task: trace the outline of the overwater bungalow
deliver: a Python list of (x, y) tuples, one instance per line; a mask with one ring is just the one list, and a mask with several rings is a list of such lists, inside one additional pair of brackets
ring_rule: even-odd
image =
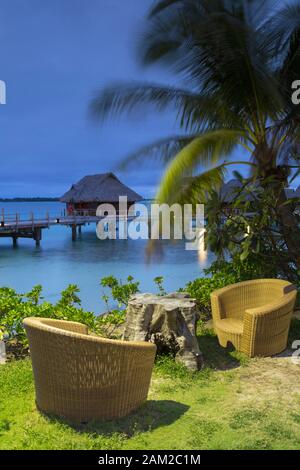
[[(236, 179), (232, 179), (220, 187), (219, 194), (221, 199), (224, 205), (230, 205), (235, 199), (239, 193), (243, 188), (243, 184), (240, 180)], [(285, 192), (288, 199), (294, 199), (296, 204), (299, 204), (298, 201), (300, 198), (300, 185), (297, 189), (289, 188), (285, 188)], [(250, 193), (245, 197), (249, 201), (253, 201), (254, 197)]]
[(120, 196), (126, 196), (128, 206), (143, 199), (140, 195), (122, 183), (112, 172), (85, 176), (70, 188), (60, 199), (60, 201), (66, 203), (67, 215), (86, 215), (95, 216), (98, 205), (105, 203), (109, 203), (113, 205), (118, 209), (119, 199)]

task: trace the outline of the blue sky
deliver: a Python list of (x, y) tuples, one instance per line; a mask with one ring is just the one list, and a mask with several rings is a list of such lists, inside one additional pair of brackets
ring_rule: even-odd
[[(140, 145), (174, 132), (172, 116), (151, 115), (137, 120), (110, 122), (100, 127), (90, 121), (87, 114), (88, 103), (96, 90), (113, 81), (128, 80), (147, 80), (167, 83), (170, 78), (157, 68), (144, 70), (139, 66), (136, 55), (136, 46), (146, 13), (152, 0), (1, 0), (0, 34), (1, 54), (1, 79), (7, 83), (7, 105), (0, 105), (0, 150), (1, 156), (0, 197), (45, 195), (54, 196), (62, 194), (70, 185), (84, 175), (113, 170), (122, 157)], [(121, 179), (146, 196), (152, 195), (160, 173), (158, 169), (150, 171), (139, 168), (125, 174), (118, 173)]]
[[(126, 119), (108, 122), (101, 126), (92, 123), (88, 116), (88, 104), (95, 91), (112, 82), (137, 80), (162, 83), (174, 83), (174, 78), (157, 66), (144, 69), (139, 65), (136, 55), (137, 44), (152, 0), (0, 0), (1, 11), (0, 20), (1, 67), (0, 79), (5, 81), (7, 86), (7, 104), (0, 107), (0, 148), (1, 160), (0, 183), (0, 197), (25, 196), (59, 196), (84, 175), (114, 170), (123, 157), (140, 146), (162, 137), (176, 133), (172, 113), (143, 115), (135, 119)], [(125, 182), (146, 197), (152, 196), (162, 171), (156, 166), (144, 168), (138, 165), (134, 170), (116, 174)]]

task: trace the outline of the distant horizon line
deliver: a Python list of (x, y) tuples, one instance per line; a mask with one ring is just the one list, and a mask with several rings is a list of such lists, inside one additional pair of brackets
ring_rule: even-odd
[(60, 197), (35, 196), (29, 197), (15, 196), (17, 197), (0, 197), (0, 202), (20, 202), (25, 201), (23, 202), (29, 201), (27, 202), (40, 201), (59, 201), (60, 199)]
[[(35, 197), (4, 197), (6, 198), (0, 197), (0, 202), (60, 202), (60, 197), (51, 197), (37, 196)], [(143, 198), (144, 201), (153, 200), (153, 198)], [(62, 204), (64, 204), (63, 201)]]

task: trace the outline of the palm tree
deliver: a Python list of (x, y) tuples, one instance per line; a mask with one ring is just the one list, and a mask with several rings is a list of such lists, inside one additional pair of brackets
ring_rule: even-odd
[[(124, 160), (123, 165), (129, 165), (141, 158), (159, 158), (166, 166), (157, 195), (158, 201), (169, 202), (190, 200), (192, 194), (202, 199), (209, 189), (219, 187), (228, 168), (238, 164), (248, 165), (252, 178), (259, 178), (262, 184), (271, 184), (278, 196), (279, 203), (277, 209), (281, 223), (281, 232), (291, 255), (300, 270), (300, 231), (298, 218), (287, 203), (284, 187), (299, 174), (298, 146), (300, 131), (300, 116), (298, 107), (292, 104), (292, 83), (300, 77), (300, 1), (280, 7), (263, 0), (159, 0), (150, 11), (146, 31), (139, 47), (143, 62), (147, 64), (158, 62), (172, 70), (186, 86), (177, 88), (143, 83), (120, 84), (108, 87), (95, 96), (91, 104), (91, 110), (96, 118), (118, 115), (149, 104), (156, 106), (159, 111), (172, 107), (176, 112), (176, 117), (181, 129), (180, 135), (170, 137), (146, 146)], [(241, 156), (236, 162), (231, 159), (238, 148)], [(190, 186), (183, 183), (187, 176), (193, 176)]]

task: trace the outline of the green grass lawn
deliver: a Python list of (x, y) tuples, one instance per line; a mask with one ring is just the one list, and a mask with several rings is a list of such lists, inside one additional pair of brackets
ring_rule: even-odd
[[(293, 364), (288, 354), (273, 358), (247, 359), (237, 353), (220, 348), (214, 335), (206, 331), (199, 335), (200, 346), (206, 360), (206, 367), (202, 372), (191, 374), (168, 358), (159, 361), (155, 367), (148, 402), (129, 417), (105, 423), (95, 423), (74, 427), (63, 421), (42, 415), (35, 409), (33, 380), (30, 359), (23, 359), (0, 366), (0, 449), (196, 449), (300, 449), (300, 365)], [(300, 321), (294, 320), (290, 339), (300, 339)]]

